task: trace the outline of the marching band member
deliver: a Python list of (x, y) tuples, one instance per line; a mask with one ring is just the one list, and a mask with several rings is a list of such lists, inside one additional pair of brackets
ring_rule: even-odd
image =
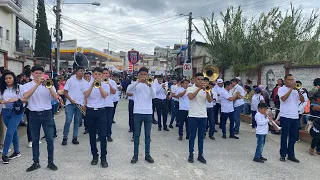
[(142, 66), (139, 71), (138, 76), (139, 80), (133, 83), (132, 86), (128, 87), (127, 91), (134, 93), (134, 155), (132, 159), (131, 158), (131, 163), (135, 164), (138, 160), (140, 138), (142, 122), (144, 122), (145, 142), (145, 160), (150, 163), (154, 163), (154, 161), (150, 155), (151, 128), (152, 126), (152, 98), (155, 98), (156, 94), (155, 90), (146, 80), (148, 76), (148, 69)]
[(181, 85), (181, 80), (175, 80), (175, 79), (172, 81), (173, 85), (171, 85), (170, 90), (170, 94), (169, 98), (171, 98), (171, 120), (169, 126), (171, 128), (173, 128), (173, 125), (172, 125), (175, 119), (176, 119), (176, 127), (178, 127), (179, 122), (178, 118), (179, 104), (178, 98), (176, 92), (176, 91)]
[[(220, 94), (221, 91), (225, 89), (224, 88), (223, 85), (224, 87), (223, 80), (221, 79), (217, 79), (216, 83), (217, 81), (217, 83), (214, 87), (213, 89), (216, 93), (218, 98), (217, 99), (216, 104), (214, 108), (214, 116), (215, 124), (219, 124), (218, 117), (218, 115), (221, 109), (221, 105)], [(221, 117), (220, 118), (221, 120)]]
[(293, 75), (289, 74), (285, 76), (285, 85), (278, 89), (278, 94), (280, 101), (280, 124), (282, 128), (280, 148), (280, 161), (284, 162), (287, 155), (288, 155), (288, 160), (298, 163), (300, 162), (295, 156), (294, 150), (294, 146), (298, 135), (299, 123), (299, 116), (298, 109), (299, 103), (305, 101), (303, 96), (300, 90), (297, 90)]
[[(2, 111), (3, 121), (7, 128), (5, 136), (4, 144), (3, 148), (2, 157), (3, 164), (8, 164), (10, 160), (20, 157), (21, 155), (19, 147), (19, 139), (17, 129), (24, 114), (23, 102), (27, 102), (27, 99), (23, 98), (23, 88), (20, 87), (18, 83), (18, 80), (14, 73), (10, 71), (5, 71), (1, 77), (0, 82), (2, 85), (0, 88), (0, 103), (2, 106)], [(14, 149), (13, 154), (8, 157), (8, 154), (11, 143), (13, 143)]]
[(245, 92), (244, 88), (240, 85), (237, 83), (241, 80), (238, 76), (237, 79), (232, 79), (231, 81), (233, 89), (231, 90), (233, 95), (234, 94), (239, 93), (239, 98), (235, 101), (234, 102), (234, 111), (235, 121), (234, 134), (239, 134), (240, 126), (240, 115), (244, 108), (244, 101), (243, 97), (245, 96)]
[(104, 68), (103, 71), (103, 76), (105, 79), (106, 77), (108, 81), (107, 84), (108, 85), (110, 86), (110, 93), (108, 97), (106, 99), (105, 97), (106, 109), (107, 127), (107, 138), (108, 142), (112, 142), (113, 140), (111, 136), (112, 134), (112, 126), (114, 114), (113, 114), (115, 106), (114, 100), (114, 96), (116, 93), (117, 85), (115, 81), (110, 78), (111, 75), (110, 74), (109, 70), (106, 68)]
[(232, 88), (231, 82), (229, 81), (225, 81), (224, 84), (225, 89), (224, 90), (220, 92), (221, 108), (221, 119), (220, 126), (222, 130), (223, 135), (222, 138), (226, 139), (226, 124), (228, 117), (230, 121), (230, 134), (229, 138), (239, 139), (238, 137), (234, 135), (234, 123), (235, 119), (234, 112), (233, 102), (237, 100), (239, 97), (238, 93), (236, 93), (233, 95), (232, 96), (230, 92)]
[(52, 114), (52, 110), (51, 99), (57, 100), (57, 96), (55, 87), (48, 88), (43, 85), (44, 80), (43, 76), (44, 72), (44, 68), (38, 65), (34, 65), (31, 69), (33, 80), (23, 86), (24, 90), (24, 98), (28, 99), (28, 109), (30, 110), (29, 115), (31, 136), (32, 136), (32, 148), (33, 158), (34, 164), (25, 171), (29, 172), (40, 168), (39, 159), (39, 151), (40, 129), (42, 125), (44, 131), (47, 144), (48, 158), (48, 168), (52, 170), (58, 170), (57, 166), (53, 163), (54, 157), (54, 144), (53, 140), (54, 136), (54, 122)]
[(197, 73), (195, 76), (195, 84), (191, 87), (188, 88), (186, 93), (189, 99), (189, 120), (188, 118), (189, 124), (190, 135), (189, 144), (189, 155), (188, 162), (193, 164), (194, 160), (193, 156), (194, 148), (194, 143), (197, 131), (198, 131), (198, 151), (199, 151), (197, 160), (201, 162), (202, 163), (206, 164), (206, 161), (203, 156), (203, 151), (204, 137), (206, 126), (207, 117), (206, 108), (206, 99), (209, 103), (213, 101), (213, 99), (209, 92), (205, 92), (204, 90), (206, 85), (209, 85), (205, 83), (204, 82), (204, 78), (202, 73)]
[(90, 165), (97, 165), (99, 156), (98, 151), (96, 144), (96, 133), (98, 127), (98, 132), (100, 139), (101, 156), (100, 157), (101, 161), (101, 165), (104, 169), (108, 167), (107, 159), (106, 158), (107, 152), (106, 147), (107, 149), (107, 143), (106, 139), (107, 129), (106, 107), (105, 100), (108, 96), (110, 92), (110, 87), (106, 84), (101, 81), (103, 76), (103, 69), (97, 66), (93, 71), (93, 76), (94, 80), (90, 83), (87, 83), (84, 93), (85, 98), (87, 98), (87, 104), (86, 115), (88, 126), (90, 141), (91, 151), (93, 158)]
[[(113, 80), (116, 84), (116, 92), (113, 96), (113, 102), (114, 106), (112, 114), (112, 123), (115, 123), (114, 118), (116, 110), (116, 108), (118, 104), (118, 102), (120, 98), (120, 92), (122, 91), (122, 87), (118, 78), (117, 77), (113, 77)], [(111, 136), (110, 137), (112, 140)]]
[(67, 99), (65, 108), (66, 120), (64, 125), (62, 146), (63, 145), (67, 145), (68, 136), (71, 123), (73, 118), (74, 118), (73, 135), (72, 143), (76, 145), (79, 144), (78, 138), (77, 140), (78, 134), (79, 124), (82, 119), (82, 114), (79, 108), (79, 107), (83, 109), (84, 105), (84, 86), (85, 88), (88, 82), (87, 81), (83, 79), (84, 72), (84, 68), (78, 65), (75, 69), (75, 75), (71, 76), (67, 81), (64, 88), (64, 95)]
[(215, 104), (216, 105), (217, 94), (216, 93), (213, 89), (211, 85), (209, 85), (209, 78), (205, 77), (204, 79), (205, 83), (206, 83), (211, 87), (210, 94), (213, 99), (213, 101), (209, 103), (210, 102), (206, 101), (207, 117), (207, 123), (206, 132), (209, 127), (209, 137), (211, 140), (215, 140), (214, 134), (215, 130), (214, 110), (214, 108)]
[(167, 97), (166, 98), (167, 92), (167, 91), (165, 83), (161, 83), (163, 82), (163, 76), (161, 75), (159, 75), (157, 79), (158, 81), (158, 83), (154, 83), (153, 86), (155, 88), (156, 92), (155, 103), (158, 119), (158, 131), (161, 131), (162, 126), (161, 117), (162, 115), (163, 119), (163, 130), (168, 131), (169, 131), (168, 127), (167, 126), (167, 118), (168, 110), (166, 101)]
[(186, 79), (182, 80), (182, 81), (181, 87), (178, 88), (176, 92), (179, 98), (179, 118), (178, 118), (180, 122), (179, 123), (179, 130), (178, 132), (179, 136), (178, 140), (180, 140), (180, 142), (183, 138), (183, 127), (185, 123), (186, 129), (186, 139), (189, 139), (189, 126), (188, 119), (189, 103), (189, 99), (186, 93), (187, 89), (189, 85), (189, 80)]
[(129, 91), (128, 90), (129, 86), (131, 88), (136, 81), (136, 77), (133, 77), (132, 80), (131, 84), (129, 84), (127, 88), (127, 93), (126, 91), (129, 101), (128, 105), (129, 119), (129, 132), (133, 132), (133, 135), (131, 141), (134, 141), (134, 116), (133, 112), (134, 108), (134, 96), (133, 92)]

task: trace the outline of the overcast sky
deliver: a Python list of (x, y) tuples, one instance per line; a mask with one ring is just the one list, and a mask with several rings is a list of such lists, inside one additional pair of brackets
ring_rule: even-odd
[[(115, 51), (127, 51), (133, 48), (145, 53), (152, 54), (155, 46), (159, 46), (163, 47), (186, 42), (187, 16), (179, 16), (180, 13), (186, 15), (191, 11), (193, 12), (194, 24), (203, 32), (203, 24), (200, 18), (210, 16), (213, 11), (217, 14), (221, 11), (225, 11), (228, 6), (236, 6), (241, 5), (243, 10), (244, 15), (251, 17), (258, 15), (262, 12), (267, 12), (272, 8), (278, 6), (284, 11), (290, 8), (290, 0), (191, 0), (64, 0), (65, 3), (80, 2), (92, 2), (96, 1), (102, 3), (99, 7), (88, 5), (63, 5), (62, 12), (62, 29), (64, 33), (64, 40), (74, 39), (78, 39), (78, 46), (91, 47), (101, 50), (108, 47), (108, 41), (110, 44), (110, 50)], [(320, 0), (291, 0), (296, 8), (300, 6), (304, 9), (305, 16), (307, 16), (313, 8), (320, 8)], [(49, 28), (54, 27), (55, 16), (48, 10), (50, 5), (52, 7), (55, 0), (46, 0), (47, 4), (47, 13)], [(193, 31), (193, 39), (204, 42), (200, 35), (195, 31)], [(80, 27), (74, 24), (80, 24)]]

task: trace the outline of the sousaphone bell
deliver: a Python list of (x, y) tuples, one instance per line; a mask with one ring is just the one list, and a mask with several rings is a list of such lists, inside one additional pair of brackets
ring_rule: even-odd
[(216, 80), (219, 76), (219, 68), (215, 66), (211, 65), (206, 65), (203, 69), (203, 73), (204, 77), (210, 78), (209, 79), (210, 83), (211, 82)]

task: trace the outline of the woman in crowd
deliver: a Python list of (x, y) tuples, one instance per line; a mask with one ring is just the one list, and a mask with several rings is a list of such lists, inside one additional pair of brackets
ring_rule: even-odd
[[(22, 97), (23, 90), (19, 87), (17, 78), (14, 73), (10, 71), (6, 71), (0, 79), (1, 88), (0, 86), (0, 100), (1, 98), (0, 104), (2, 104), (2, 109), (3, 121), (7, 128), (6, 136), (5, 137), (3, 150), (2, 159), (4, 164), (8, 164), (10, 160), (21, 156), (19, 148), (19, 141), (18, 137), (17, 128), (23, 116), (23, 102), (28, 101)], [(8, 157), (8, 153), (11, 143), (13, 143), (14, 151), (12, 155)]]
[[(278, 94), (278, 89), (284, 85), (284, 81), (282, 79), (278, 79), (277, 81), (277, 85), (275, 87), (272, 91), (270, 98), (274, 103), (275, 104), (275, 108), (279, 109), (280, 107), (280, 102)], [(275, 118), (276, 116), (277, 118), (277, 116), (279, 112), (279, 110), (276, 110)]]

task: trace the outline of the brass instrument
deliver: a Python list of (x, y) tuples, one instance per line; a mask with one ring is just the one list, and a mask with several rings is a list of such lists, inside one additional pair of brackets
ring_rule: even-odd
[(146, 80), (148, 84), (152, 84), (154, 80), (155, 79), (151, 76), (149, 76)]
[(296, 89), (300, 90), (302, 86), (300, 83), (297, 83), (295, 87)]
[(94, 87), (96, 88), (100, 88), (101, 86), (101, 81), (99, 80), (95, 80), (94, 83)]
[(274, 130), (278, 132), (281, 130), (281, 126), (280, 128), (279, 125), (273, 120), (272, 119), (272, 118), (274, 115), (272, 111), (273, 110), (268, 109), (267, 115), (266, 115), (269, 120), (269, 123), (272, 127), (273, 125)]
[(77, 107), (84, 116), (86, 116), (86, 113), (81, 105), (77, 104), (76, 105)]
[(206, 65), (203, 69), (203, 73), (204, 77), (210, 78), (209, 79), (209, 81), (215, 81), (219, 76), (219, 68), (215, 66), (211, 65)]
[(108, 83), (108, 78), (105, 78), (101, 81), (106, 84)]
[(49, 89), (53, 87), (54, 84), (52, 80), (50, 79), (49, 79), (45, 81), (44, 80), (43, 84), (45, 87)]
[(205, 88), (205, 92), (211, 92), (212, 86), (211, 85), (207, 85)]

